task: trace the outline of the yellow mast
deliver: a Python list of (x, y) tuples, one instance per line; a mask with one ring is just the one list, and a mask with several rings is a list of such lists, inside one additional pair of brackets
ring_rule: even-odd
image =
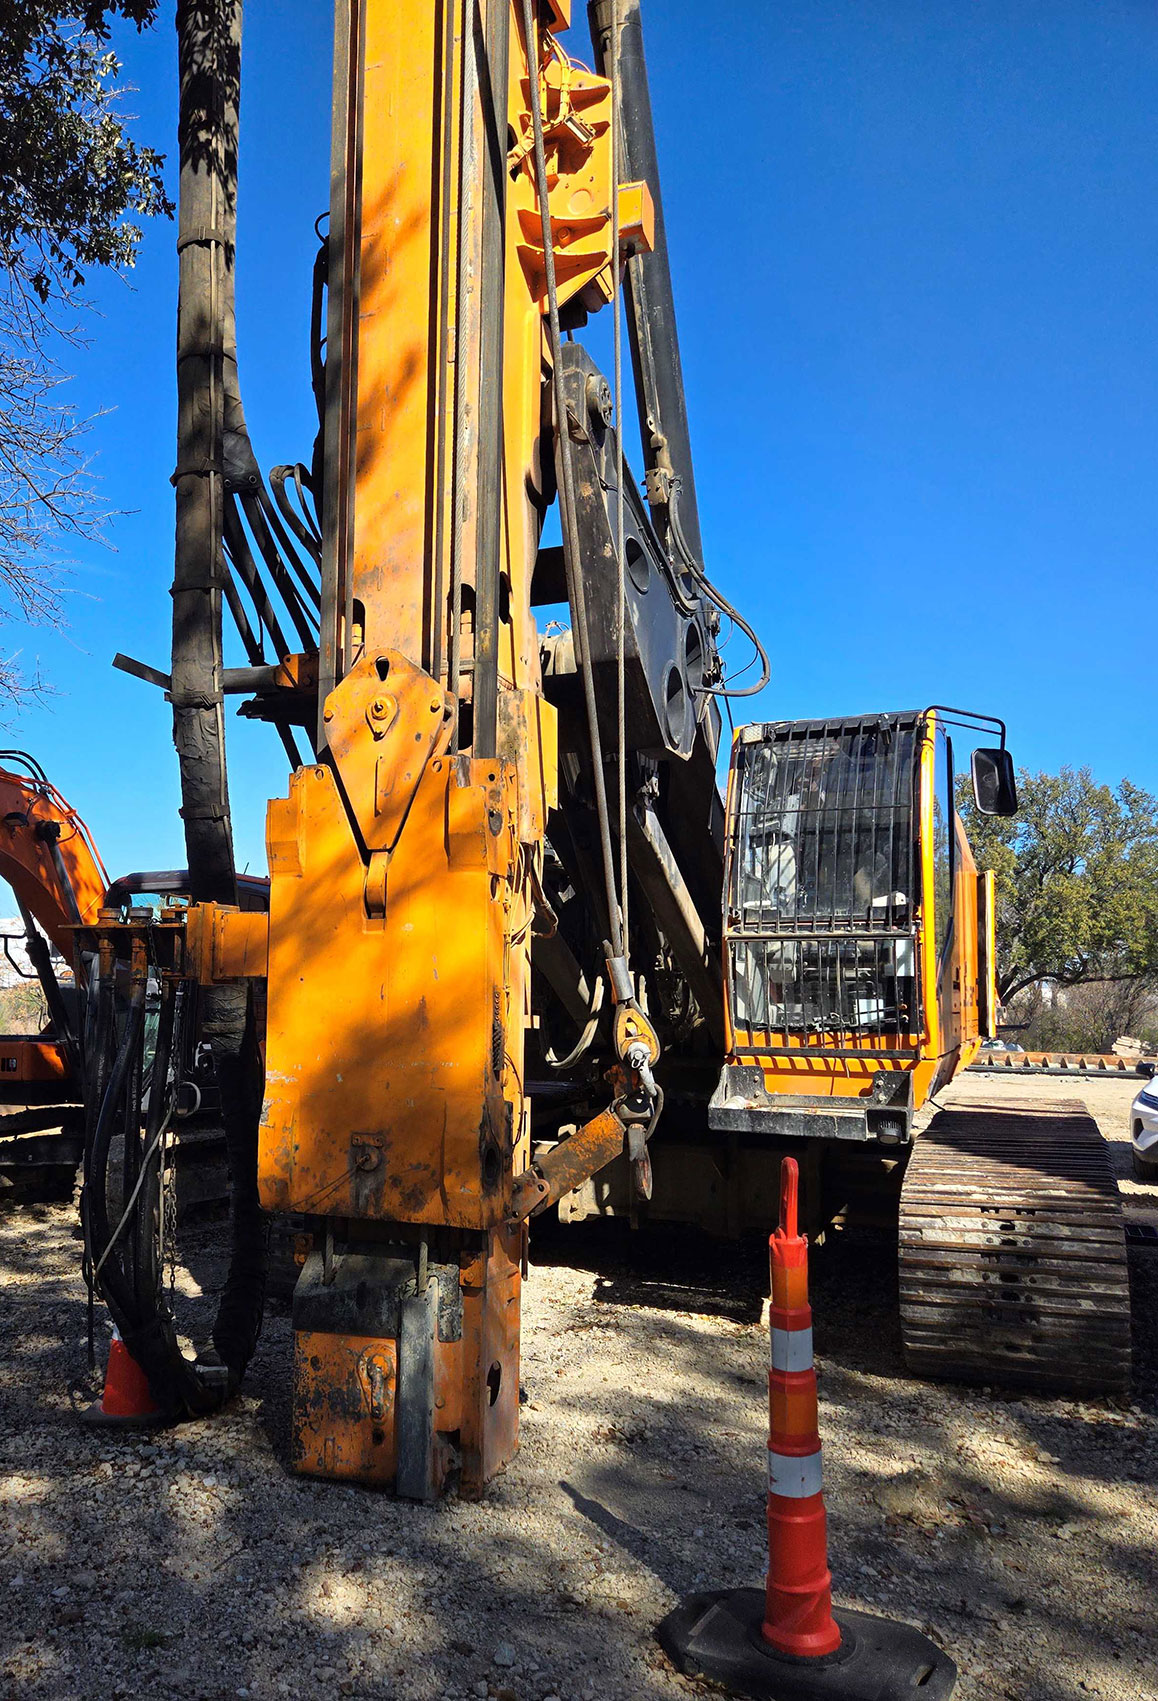
[[(258, 1163), (263, 1205), (311, 1218), (316, 1238), (295, 1298), (294, 1456), (299, 1469), (435, 1495), (454, 1474), (474, 1494), (517, 1447), (521, 1225), (506, 1223), (514, 1180), (528, 1165), (529, 1107), (523, 1090), (530, 940), (546, 813), (555, 799), (554, 713), (543, 700), (529, 586), (543, 512), (554, 490), (542, 232), (532, 155), (532, 75), (541, 101), (560, 310), (597, 307), (612, 296), (610, 85), (571, 64), (555, 39), (569, 20), (564, 4), (543, 7), (529, 53), (517, 4), (367, 0), (364, 7), (338, 4), (328, 354), (319, 761), (294, 773), (287, 798), (271, 800), (267, 1074)], [(645, 194), (624, 188), (623, 211), (643, 223)]]

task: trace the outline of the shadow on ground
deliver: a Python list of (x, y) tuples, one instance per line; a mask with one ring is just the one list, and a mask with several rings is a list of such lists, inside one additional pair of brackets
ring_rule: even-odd
[[(764, 1241), (728, 1245), (674, 1229), (632, 1235), (617, 1223), (535, 1232), (525, 1310), (523, 1448), (484, 1503), (419, 1507), (291, 1476), (287, 1469), (290, 1329), (285, 1305), (272, 1307), (244, 1395), (218, 1419), (144, 1437), (110, 1437), (80, 1429), (69, 1407), (68, 1382), (83, 1359), (85, 1307), (69, 1210), (47, 1205), (0, 1213), (0, 1268), (5, 1324), (0, 1351), (0, 1696), (42, 1701), (157, 1695), (201, 1701), (340, 1693), (380, 1701), (468, 1701), (489, 1691), (531, 1701), (661, 1701), (694, 1693), (657, 1652), (651, 1630), (684, 1591), (757, 1582), (762, 1570), (767, 1337), (758, 1320), (767, 1285)], [(1158, 1519), (1152, 1491), (1156, 1440), (1153, 1333), (1158, 1258), (1135, 1259), (1139, 1381), (1134, 1406), (1011, 1398), (909, 1381), (901, 1364), (892, 1248), (844, 1241), (814, 1256), (813, 1289), (835, 1589), (845, 1603), (918, 1622), (950, 1647), (963, 1666), (960, 1696), (1039, 1701), (1138, 1701), (1150, 1680)], [(216, 1258), (211, 1231), (190, 1254), (191, 1280), (211, 1291)]]

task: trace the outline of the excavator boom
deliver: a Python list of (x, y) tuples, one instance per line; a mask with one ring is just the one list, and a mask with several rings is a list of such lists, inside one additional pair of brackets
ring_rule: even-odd
[(95, 920), (109, 882), (90, 832), (79, 814), (69, 805), (33, 759), (18, 751), (0, 751), (0, 763), (20, 764), (26, 772), (0, 765), (0, 875), (12, 888), (23, 915), (33, 917), (62, 957), (71, 962), (74, 926)]

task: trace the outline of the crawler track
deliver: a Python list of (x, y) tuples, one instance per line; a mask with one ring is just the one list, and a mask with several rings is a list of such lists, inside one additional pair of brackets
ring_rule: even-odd
[(900, 1301), (905, 1357), (918, 1374), (1055, 1392), (1122, 1393), (1128, 1389), (1130, 1374), (1130, 1312), (1124, 1225), (1107, 1146), (1080, 1102), (1060, 1099), (1052, 1104), (1004, 1102), (1000, 1108), (969, 1102), (940, 1112), (916, 1142), (902, 1189), (900, 1216)]

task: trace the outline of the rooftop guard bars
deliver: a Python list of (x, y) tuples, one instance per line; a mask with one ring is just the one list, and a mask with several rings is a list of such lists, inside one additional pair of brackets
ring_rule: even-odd
[(919, 1016), (917, 759), (925, 717), (909, 714), (817, 722), (775, 723), (746, 729), (735, 768), (736, 804), (729, 847), (727, 973), (734, 1028), (748, 1037), (736, 1051), (799, 1057), (822, 1049), (827, 1056), (855, 1056), (873, 1048), (904, 1056), (894, 1042), (917, 1031)]

